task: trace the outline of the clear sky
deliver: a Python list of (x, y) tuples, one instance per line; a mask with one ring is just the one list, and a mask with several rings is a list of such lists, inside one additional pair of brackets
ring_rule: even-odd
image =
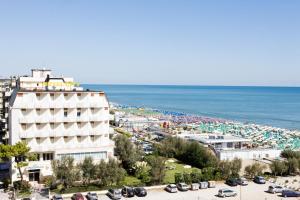
[(204, 1), (196, 0), (163, 0), (157, 1), (153, 0), (119, 1), (110, 0), (104, 1), (47, 0), (37, 1), (24, 0), (16, 1), (0, 1), (0, 75), (5, 76), (12, 74), (27, 74), (31, 68), (45, 67), (53, 69), (55, 74), (60, 75), (72, 76), (82, 83), (143, 84), (181, 84), (204, 85), (265, 85), (300, 86), (300, 1), (294, 0), (221, 0), (217, 1), (211, 0)]

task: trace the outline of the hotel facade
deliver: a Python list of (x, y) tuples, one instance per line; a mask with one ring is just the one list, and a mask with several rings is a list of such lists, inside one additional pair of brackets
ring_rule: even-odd
[[(74, 158), (76, 162), (81, 162), (85, 157), (90, 156), (96, 161), (103, 159), (106, 160), (113, 155), (114, 144), (109, 138), (109, 104), (105, 93), (101, 91), (94, 91), (84, 90), (75, 83), (73, 78), (53, 77), (50, 70), (42, 69), (34, 69), (31, 76), (19, 77), (16, 88), (11, 96), (9, 112), (9, 144), (13, 145), (20, 141), (26, 142), (33, 152), (37, 154), (38, 161), (30, 161), (28, 166), (23, 168), (24, 179), (30, 181), (39, 181), (44, 176), (52, 175), (51, 160), (55, 159), (59, 159), (64, 156), (70, 156)], [(18, 180), (21, 176), (12, 161), (11, 170), (12, 181)]]

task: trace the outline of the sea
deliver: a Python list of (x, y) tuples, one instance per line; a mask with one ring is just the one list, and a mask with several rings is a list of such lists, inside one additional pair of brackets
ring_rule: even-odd
[(233, 86), (199, 86), (155, 85), (111, 85), (85, 84), (81, 87), (92, 90), (101, 90), (105, 92), (110, 102), (129, 106), (144, 107), (168, 111), (180, 112), (193, 115), (197, 115), (215, 118), (219, 118), (247, 123), (253, 123), (294, 130), (300, 130), (300, 87), (267, 87)]

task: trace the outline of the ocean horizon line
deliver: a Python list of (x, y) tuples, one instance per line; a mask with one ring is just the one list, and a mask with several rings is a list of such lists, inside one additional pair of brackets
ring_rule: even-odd
[(96, 83), (83, 83), (79, 85), (98, 85), (115, 86), (178, 86), (195, 87), (229, 87), (233, 88), (236, 87), (243, 88), (241, 87), (248, 88), (254, 87), (257, 88), (299, 88), (300, 90), (300, 86), (285, 86), (261, 85), (201, 85), (183, 84), (126, 84), (119, 83), (117, 84), (110, 84), (104, 83), (106, 84)]

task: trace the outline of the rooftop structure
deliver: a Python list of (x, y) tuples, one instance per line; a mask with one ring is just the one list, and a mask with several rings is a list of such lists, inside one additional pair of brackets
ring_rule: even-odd
[(74, 82), (74, 80), (72, 77), (54, 76), (52, 75), (52, 71), (48, 69), (32, 69), (31, 72), (31, 76), (23, 76), (19, 77), (18, 82), (18, 88), (20, 89), (33, 90), (83, 90), (83, 88), (79, 87), (79, 84)]

